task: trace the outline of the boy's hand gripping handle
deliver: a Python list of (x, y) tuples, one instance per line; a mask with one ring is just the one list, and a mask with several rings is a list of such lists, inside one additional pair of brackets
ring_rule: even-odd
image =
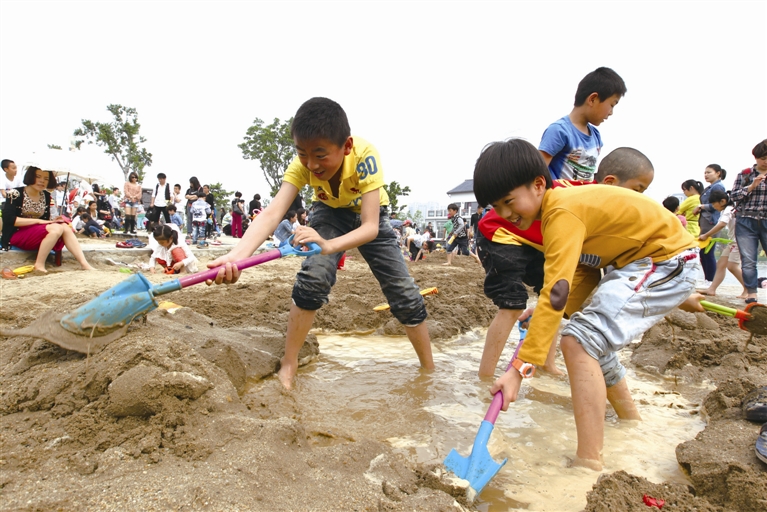
[[(494, 396), (490, 406), (484, 418), (484, 420), (489, 422), (494, 425), (503, 403), (503, 393), (500, 389)], [(523, 322), (519, 321), (518, 323), (520, 335), (520, 340), (514, 353), (506, 369), (507, 372), (512, 366), (512, 362), (516, 359), (527, 333), (527, 329), (523, 329), (521, 326)]]

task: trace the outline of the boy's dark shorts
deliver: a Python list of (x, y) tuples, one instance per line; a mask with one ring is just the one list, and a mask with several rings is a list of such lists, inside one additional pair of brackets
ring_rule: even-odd
[(452, 244), (447, 244), (446, 248), (446, 252), (450, 253), (458, 247), (458, 254), (467, 256), (470, 254), (468, 249), (469, 243), (468, 237), (457, 237)]
[[(390, 222), (387, 207), (381, 207), (379, 214), (379, 232), (375, 239), (357, 248), (378, 281), (395, 317), (399, 321), (406, 326), (416, 326), (423, 322), (427, 316), (424, 301), (414, 280), (410, 275)], [(317, 310), (328, 302), (328, 297), (332, 287), (336, 281), (337, 265), (343, 253), (336, 253), (329, 255), (314, 255), (305, 259), (299, 272), (292, 293), (293, 302), (300, 308), (307, 310)], [(360, 216), (349, 209), (330, 207), (317, 200), (312, 206), (311, 226), (321, 236), (326, 239), (333, 239), (345, 234), (360, 226)], [(359, 282), (359, 288), (370, 286), (365, 282)], [(370, 315), (377, 314), (371, 310)]]
[(525, 285), (533, 287), (535, 293), (540, 293), (543, 286), (544, 268), (544, 258), (543, 253), (530, 246), (524, 245), (502, 244), (487, 240), (482, 234), (478, 232), (477, 239), (477, 246), (478, 254), (486, 273), (484, 285), (484, 293), (489, 298), (501, 309), (525, 309), (527, 305), (528, 293)]

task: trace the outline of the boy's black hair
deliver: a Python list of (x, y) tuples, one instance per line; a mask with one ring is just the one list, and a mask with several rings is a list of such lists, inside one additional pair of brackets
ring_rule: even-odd
[(36, 172), (39, 171), (48, 173), (48, 181), (45, 189), (52, 189), (56, 187), (56, 179), (52, 171), (44, 171), (39, 168), (34, 166), (29, 166), (26, 171), (23, 180), (23, 184), (28, 185), (33, 185), (36, 180)]
[(613, 175), (622, 183), (628, 180), (634, 179), (649, 172), (654, 170), (652, 163), (644, 154), (634, 148), (622, 147), (614, 150), (607, 155), (599, 164), (595, 179), (598, 183), (602, 183), (605, 177), (609, 175)]
[(728, 206), (732, 204), (730, 197), (728, 192), (717, 189), (710, 191), (708, 201), (709, 205), (726, 199), (727, 201), (726, 205)]
[(669, 196), (663, 200), (662, 203), (663, 206), (672, 213), (676, 212), (678, 208), (680, 203), (678, 198), (674, 196)]
[(351, 134), (349, 123), (345, 112), (339, 104), (327, 98), (315, 97), (307, 101), (301, 105), (291, 123), (290, 134), (294, 140), (302, 141), (320, 138), (327, 139), (341, 148)]
[(258, 193), (254, 195), (253, 199), (257, 201), (260, 201), (261, 199), (260, 193), (259, 195)]
[(155, 240), (170, 240), (174, 245), (178, 245), (178, 233), (175, 229), (171, 228), (169, 224), (162, 225), (158, 225), (154, 226), (151, 230)]
[(290, 210), (286, 213), (285, 218), (286, 220), (290, 220), (292, 218), (297, 216), (297, 212), (294, 210)]
[(91, 219), (91, 217), (89, 213), (82, 213), (80, 216), (81, 220), (86, 221), (86, 222)]
[(178, 188), (181, 189), (181, 185), (177, 183), (178, 184), (174, 184), (174, 188), (176, 187), (180, 187)]
[(9, 159), (3, 159), (0, 163), (0, 167), (4, 170), (8, 168), (10, 165), (11, 164), (15, 163), (15, 162)]
[(448, 210), (459, 211), (459, 208), (457, 204), (455, 203), (450, 203), (447, 207)]
[(480, 205), (488, 205), (497, 201), (516, 188), (529, 185), (540, 175), (546, 179), (546, 188), (552, 188), (552, 180), (548, 168), (539, 151), (532, 144), (522, 139), (515, 138), (504, 141), (493, 142), (484, 147), (476, 163), (473, 178), (474, 195)]
[(754, 147), (752, 151), (752, 155), (757, 159), (767, 156), (767, 138), (759, 143)]
[(175, 212), (177, 211), (177, 207), (174, 205), (169, 205), (167, 206), (167, 210), (170, 214), (170, 212)]
[(626, 94), (627, 90), (626, 86), (622, 78), (612, 69), (605, 67), (600, 67), (586, 75), (579, 83), (575, 96), (574, 106), (577, 107), (583, 105), (591, 93), (597, 93), (600, 101), (604, 101), (614, 95), (622, 97)]
[(717, 172), (721, 176), (719, 176), (722, 181), (726, 178), (727, 171), (717, 164), (710, 164), (705, 168), (710, 168)]
[(704, 191), (704, 187), (700, 181), (690, 179), (682, 183), (682, 190), (688, 190), (693, 187), (698, 193), (698, 194), (702, 194)]
[(165, 179), (167, 178), (165, 174), (163, 173), (158, 173), (157, 175), (157, 179)]

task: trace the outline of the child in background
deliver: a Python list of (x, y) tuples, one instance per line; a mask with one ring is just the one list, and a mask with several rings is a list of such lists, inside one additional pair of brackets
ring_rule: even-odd
[(192, 217), (192, 224), (193, 228), (192, 239), (192, 243), (196, 244), (200, 247), (204, 247), (207, 245), (206, 241), (206, 224), (207, 218), (211, 211), (210, 206), (204, 197), (198, 197), (192, 204), (190, 208), (190, 213)]
[(597, 162), (602, 146), (601, 136), (597, 127), (613, 113), (613, 109), (625, 94), (627, 90), (624, 82), (620, 76), (610, 68), (600, 67), (584, 77), (579, 84), (575, 96), (574, 107), (570, 114), (553, 123), (545, 130), (538, 148), (541, 153), (553, 179), (566, 179), (584, 181), (593, 181), (597, 168)]
[(173, 224), (155, 225), (152, 234), (156, 245), (153, 244), (153, 251), (149, 261), (150, 271), (155, 274), (155, 267), (158, 263), (163, 267), (166, 274), (177, 274), (184, 270), (192, 273), (197, 272), (197, 260), (191, 251), (189, 247), (180, 236), (180, 230)]
[[(698, 244), (659, 203), (645, 196), (623, 188), (592, 185), (553, 189), (549, 171), (535, 148), (525, 141), (515, 139), (488, 145), (478, 159), (474, 173), (474, 191), (479, 204), (491, 204), (498, 215), (524, 231), (540, 220), (544, 260), (544, 282), (526, 339), (510, 369), (494, 383), (491, 393), (503, 390), (503, 411), (516, 399), (523, 377), (532, 377), (535, 364), (543, 364), (569, 302), (594, 292), (591, 302), (583, 310), (572, 314), (569, 323), (562, 331), (561, 347), (568, 370), (578, 442), (574, 465), (601, 471), (607, 388), (625, 381), (625, 370), (619, 363), (617, 352), (658, 322), (675, 307), (685, 304), (686, 310), (703, 311), (699, 303), (688, 303), (699, 269)], [(605, 269), (605, 278), (600, 278), (600, 269)]]
[(726, 191), (714, 190), (709, 194), (708, 202), (716, 211), (721, 212), (718, 223), (707, 232), (700, 235), (699, 240), (704, 241), (720, 232), (725, 226), (728, 231), (728, 238), (732, 241), (724, 247), (717, 263), (715, 274), (709, 287), (705, 290), (698, 292), (704, 295), (715, 296), (718, 287), (724, 279), (726, 271), (729, 270), (743, 286), (743, 292), (737, 298), (746, 299), (747, 291), (743, 279), (740, 263), (740, 255), (735, 238), (735, 229), (736, 219), (734, 207)]
[(87, 213), (81, 213), (80, 218), (83, 223), (82, 232), (88, 236), (94, 238), (105, 238), (105, 234), (103, 230), (96, 220), (95, 220)]
[(274, 244), (278, 246), (288, 239), (294, 232), (294, 224), (297, 218), (297, 213), (292, 210), (287, 212), (287, 213), (276, 229), (273, 234)]
[(184, 225), (183, 220), (180, 214), (179, 214), (175, 205), (171, 204), (167, 208), (168, 213), (170, 217), (171, 222), (180, 228)]
[(684, 216), (687, 221), (686, 229), (692, 235), (697, 238), (700, 234), (699, 220), (699, 214), (694, 213), (700, 205), (700, 195), (705, 189), (700, 181), (692, 180), (688, 180), (683, 183), (681, 187), (686, 199), (679, 205), (678, 214)]
[(441, 265), (447, 266), (452, 265), (452, 260), (455, 252), (467, 256), (470, 254), (469, 249), (469, 240), (467, 230), (467, 225), (463, 218), (459, 215), (459, 208), (457, 204), (452, 203), (447, 206), (448, 214), (448, 224), (452, 226), (447, 243), (446, 249), (447, 253), (447, 261)]
[(662, 201), (662, 205), (669, 211), (677, 216), (685, 229), (687, 228), (687, 220), (685, 216), (678, 214), (679, 204), (679, 199), (674, 196), (669, 196)]

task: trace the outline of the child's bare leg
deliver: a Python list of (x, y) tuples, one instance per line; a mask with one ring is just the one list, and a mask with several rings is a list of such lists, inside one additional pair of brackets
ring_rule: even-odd
[(606, 397), (613, 407), (620, 419), (638, 420), (642, 419), (632, 397), (625, 378), (625, 377), (613, 386), (606, 388)]
[(280, 368), (277, 374), (280, 381), (287, 390), (291, 389), (298, 367), (298, 355), (303, 345), (315, 318), (316, 311), (302, 309), (292, 304), (289, 315), (286, 337), (285, 353), (280, 362)]
[(478, 374), (481, 377), (489, 377), (494, 376), (496, 367), (501, 354), (515, 323), (522, 313), (522, 309), (499, 309), (488, 329), (484, 348)]
[(575, 459), (572, 465), (587, 467), (601, 472), (602, 466), (601, 454), (604, 440), (604, 420), (606, 405), (606, 389), (599, 362), (588, 354), (573, 336), (563, 336), (560, 343), (568, 370), (577, 432), (578, 445)]
[(555, 361), (557, 344), (558, 333), (552, 341), (550, 347), (546, 360), (542, 368), (546, 372), (555, 375), (565, 375), (557, 366)]
[(725, 276), (728, 264), (729, 258), (726, 256), (722, 256), (717, 262), (716, 272), (711, 284), (707, 289), (703, 291), (704, 294), (710, 296), (715, 296), (718, 286), (720, 286)]
[(428, 329), (425, 322), (424, 322), (414, 327), (405, 326), (405, 330), (410, 341), (414, 348), (419, 359), (421, 367), (432, 371), (435, 367), (433, 359)]

